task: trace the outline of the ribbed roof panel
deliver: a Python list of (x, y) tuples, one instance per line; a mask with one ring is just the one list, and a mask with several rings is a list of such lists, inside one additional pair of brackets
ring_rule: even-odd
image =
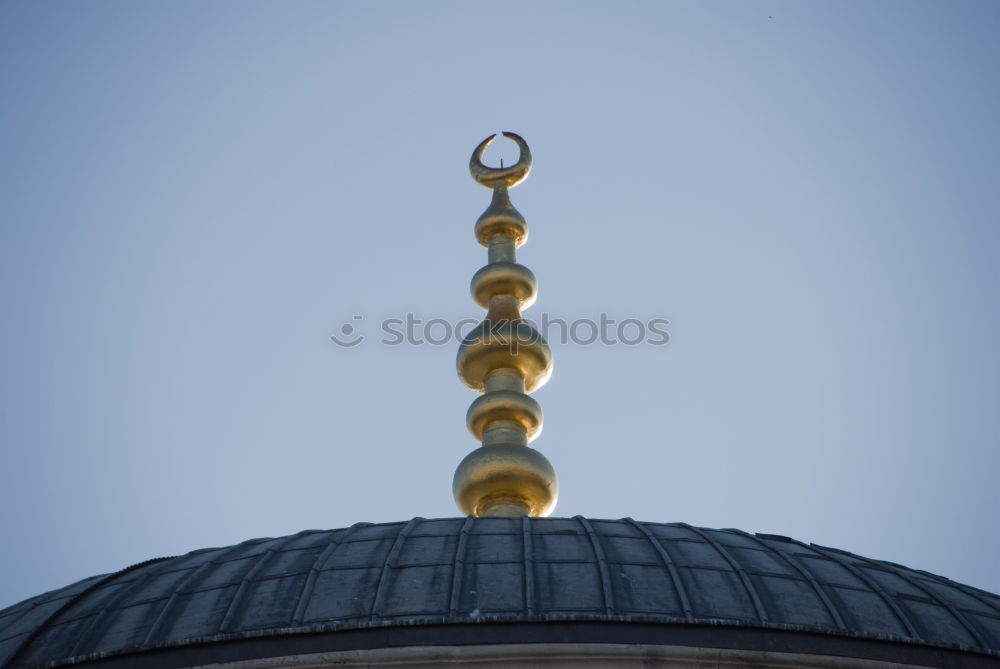
[(804, 630), (844, 637), (892, 639), (899, 642), (1000, 653), (1000, 597), (920, 571), (782, 537), (626, 520), (418, 518), (405, 522), (306, 532), (283, 538), (251, 540), (232, 547), (200, 550), (183, 556), (151, 561), (41, 595), (0, 612), (0, 666), (14, 668), (57, 665), (70, 660), (247, 636), (306, 633), (321, 630), (450, 623), (566, 620), (658, 622), (673, 625), (705, 623)]

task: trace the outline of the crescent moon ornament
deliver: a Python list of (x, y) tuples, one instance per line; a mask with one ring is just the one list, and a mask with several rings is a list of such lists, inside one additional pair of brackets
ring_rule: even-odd
[(514, 187), (526, 178), (530, 172), (532, 160), (530, 149), (524, 139), (516, 133), (504, 131), (502, 135), (516, 142), (520, 151), (518, 160), (513, 166), (502, 168), (495, 168), (484, 165), (482, 161), (482, 154), (495, 138), (495, 134), (483, 140), (472, 153), (469, 166), (473, 178), (482, 185), (488, 188), (494, 188), (502, 182), (509, 188)]

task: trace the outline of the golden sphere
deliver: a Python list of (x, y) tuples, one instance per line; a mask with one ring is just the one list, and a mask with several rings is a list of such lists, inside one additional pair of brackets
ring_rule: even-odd
[(558, 495), (558, 485), (553, 467), (540, 452), (525, 446), (498, 446), (479, 447), (465, 457), (456, 470), (453, 482), (453, 493), (458, 506), (465, 514), (476, 516), (491, 515), (491, 509), (495, 510), (497, 515), (512, 515), (547, 516), (554, 508)]
[(520, 309), (526, 309), (534, 303), (537, 293), (537, 282), (533, 273), (526, 267), (520, 264), (512, 262), (494, 262), (483, 267), (476, 272), (471, 281), (471, 292), (474, 299), (482, 308), (489, 309), (491, 298), (501, 295), (511, 295), (518, 299)]
[(484, 213), (478, 218), (474, 229), (477, 240), (482, 246), (489, 246), (490, 239), (497, 235), (504, 235), (512, 238), (516, 247), (523, 245), (527, 241), (528, 229), (526, 220), (509, 201), (499, 203), (496, 197)]
[(490, 391), (477, 398), (470, 406), (467, 412), (467, 424), (470, 431), (476, 439), (481, 440), (488, 425), (496, 421), (510, 421), (518, 423), (524, 427), (529, 442), (540, 434), (543, 422), (541, 407), (537, 401), (525, 394), (508, 390)]
[(553, 360), (550, 348), (538, 331), (525, 320), (484, 320), (466, 336), (459, 348), (456, 364), (459, 376), (467, 386), (480, 392), (485, 391), (485, 378), (492, 371), (505, 368), (518, 370), (523, 377), (526, 392), (531, 392), (544, 384), (552, 373)]

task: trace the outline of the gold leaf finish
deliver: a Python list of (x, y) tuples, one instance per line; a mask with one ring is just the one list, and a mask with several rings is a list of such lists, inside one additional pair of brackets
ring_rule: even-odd
[(517, 143), (521, 154), (515, 166), (495, 169), (482, 164), (482, 153), (496, 136), (492, 135), (478, 145), (470, 158), (470, 172), (477, 182), (494, 190), (491, 203), (475, 224), (475, 235), (479, 243), (488, 248), (488, 264), (477, 272), (470, 283), (473, 299), (488, 312), (485, 319), (464, 338), (457, 355), (457, 372), (462, 381), (472, 389), (483, 394), (472, 403), (467, 413), (468, 428), (483, 444), (464, 458), (455, 472), (453, 484), (454, 498), (464, 514), (476, 516), (548, 516), (554, 508), (559, 493), (555, 472), (546, 457), (528, 445), (542, 430), (542, 413), (539, 404), (527, 395), (547, 382), (553, 367), (551, 349), (537, 330), (521, 316), (521, 310), (534, 303), (538, 285), (532, 271), (516, 262), (515, 250), (527, 240), (528, 228), (524, 217), (511, 205), (508, 190), (527, 178), (532, 160), (528, 145), (517, 133), (502, 133)]

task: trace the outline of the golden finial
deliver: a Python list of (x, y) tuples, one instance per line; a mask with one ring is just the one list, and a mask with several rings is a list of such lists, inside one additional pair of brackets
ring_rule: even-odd
[(521, 154), (515, 165), (500, 169), (484, 166), (481, 154), (497, 135), (491, 135), (477, 146), (470, 160), (470, 171), (477, 182), (493, 190), (492, 202), (474, 225), (478, 243), (488, 248), (488, 264), (475, 273), (470, 286), (474, 300), (487, 311), (486, 319), (466, 336), (458, 351), (457, 368), (460, 378), (472, 389), (483, 394), (472, 403), (467, 413), (467, 425), (474, 436), (483, 444), (464, 458), (456, 470), (452, 489), (459, 508), (469, 516), (548, 516), (555, 506), (558, 490), (555, 473), (547, 458), (527, 445), (542, 431), (542, 413), (539, 404), (527, 395), (548, 381), (552, 368), (552, 354), (542, 335), (520, 314), (536, 300), (537, 284), (532, 271), (516, 262), (515, 249), (527, 240), (527, 222), (510, 202), (508, 191), (526, 178), (531, 168), (531, 153), (525, 141), (517, 134), (505, 131), (503, 135), (517, 143)]

